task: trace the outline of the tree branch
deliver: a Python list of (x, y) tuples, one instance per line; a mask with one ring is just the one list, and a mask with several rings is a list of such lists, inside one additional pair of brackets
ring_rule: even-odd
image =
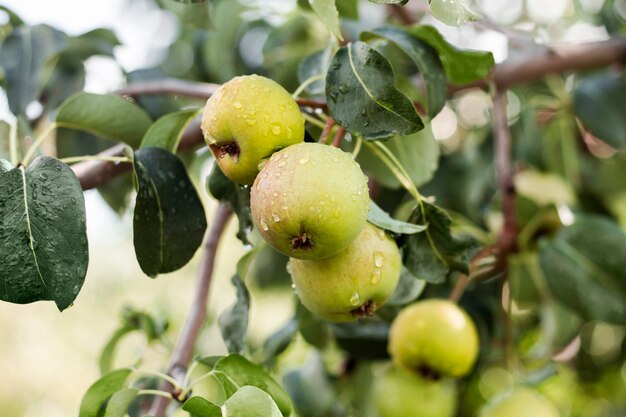
[[(551, 73), (561, 73), (605, 67), (613, 63), (626, 62), (626, 38), (621, 37), (606, 41), (560, 47), (527, 59), (499, 64), (493, 69), (489, 79), (498, 89), (503, 90), (512, 86), (538, 80)], [(219, 86), (214, 84), (180, 80), (165, 79), (135, 84), (117, 91), (117, 93), (134, 97), (145, 94), (176, 94), (205, 99)], [(118, 175), (129, 170), (129, 165), (98, 161), (90, 161), (77, 164), (72, 166), (79, 179), (84, 190), (98, 187)], [(199, 128), (200, 120), (196, 120), (186, 129), (179, 150), (188, 149), (202, 142), (202, 136)], [(449, 94), (471, 88), (487, 88), (488, 81), (483, 80), (467, 85), (449, 87)], [(324, 109), (327, 104), (313, 100), (302, 98), (297, 100), (300, 106)], [(123, 147), (116, 146), (104, 152), (104, 156), (119, 156)]]
[[(226, 225), (232, 213), (231, 207), (220, 203), (215, 214), (212, 227), (209, 232), (204, 248), (193, 301), (178, 342), (173, 352), (167, 373), (178, 381), (183, 382), (186, 373), (187, 367), (193, 356), (194, 347), (207, 312), (207, 303), (214, 267), (218, 245)], [(157, 397), (154, 402), (150, 414), (156, 417), (163, 417), (170, 400), (164, 397)], [(175, 395), (172, 384), (165, 383), (162, 389)]]
[(516, 248), (517, 226), (515, 200), (515, 189), (513, 181), (513, 174), (511, 164), (511, 138), (508, 126), (508, 120), (506, 110), (506, 90), (498, 90), (495, 93), (493, 101), (493, 109), (495, 149), (496, 177), (498, 181), (500, 190), (502, 197), (502, 211), (504, 220), (502, 230), (496, 244), (496, 255), (501, 259)]

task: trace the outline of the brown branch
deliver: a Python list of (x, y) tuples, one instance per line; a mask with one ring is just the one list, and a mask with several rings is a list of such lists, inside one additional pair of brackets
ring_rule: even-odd
[(346, 132), (344, 128), (343, 127), (339, 127), (333, 139), (332, 146), (338, 148), (340, 148), (341, 144), (342, 141), (345, 136)]
[(516, 217), (515, 194), (515, 189), (513, 181), (513, 174), (511, 164), (511, 140), (506, 109), (506, 90), (496, 90), (493, 101), (493, 110), (495, 145), (496, 176), (502, 197), (502, 211), (504, 219), (502, 230), (496, 244), (497, 255), (501, 260), (509, 253), (515, 249), (518, 229)]
[(142, 95), (179, 95), (192, 98), (207, 99), (222, 85), (217, 84), (168, 78), (149, 81), (145, 81), (134, 83), (126, 87), (119, 89), (114, 93), (135, 98)]
[[(218, 206), (214, 217), (213, 224), (209, 232), (204, 248), (193, 301), (178, 342), (172, 354), (169, 365), (168, 374), (180, 382), (184, 380), (188, 365), (193, 356), (194, 347), (207, 313), (207, 303), (215, 262), (218, 245), (226, 225), (232, 213), (230, 206), (222, 204)], [(170, 400), (164, 397), (157, 397), (154, 402), (150, 414), (156, 417), (163, 417)], [(171, 384), (166, 383), (161, 389), (176, 395)]]
[(332, 117), (328, 117), (326, 121), (323, 129), (319, 139), (319, 143), (326, 143), (326, 140), (330, 133), (335, 123), (333, 118)]

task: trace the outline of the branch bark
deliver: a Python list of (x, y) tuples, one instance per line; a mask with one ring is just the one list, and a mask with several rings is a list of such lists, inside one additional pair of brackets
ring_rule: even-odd
[[(228, 221), (233, 212), (229, 205), (220, 204), (215, 214), (212, 227), (209, 232), (204, 248), (193, 301), (178, 342), (172, 354), (169, 365), (168, 374), (180, 382), (184, 381), (187, 367), (193, 356), (194, 347), (207, 312), (207, 302), (214, 269), (216, 254), (219, 242)], [(149, 414), (158, 417), (163, 417), (171, 399), (163, 397), (156, 397)], [(173, 386), (166, 382), (161, 389), (169, 392), (173, 392)]]

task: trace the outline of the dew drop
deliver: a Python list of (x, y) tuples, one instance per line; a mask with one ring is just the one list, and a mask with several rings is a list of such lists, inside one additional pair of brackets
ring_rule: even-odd
[(286, 162), (284, 161), (282, 161), (278, 163), (278, 167), (282, 167), (281, 168), (285, 166), (286, 164)]
[(309, 158), (301, 158), (299, 161), (299, 163), (303, 165), (307, 163), (309, 160)]
[(352, 194), (351, 197), (352, 200), (355, 201), (357, 200), (357, 196), (356, 194)]
[(374, 264), (376, 267), (377, 268), (381, 268), (383, 265), (384, 259), (384, 255), (380, 252), (375, 252), (374, 255)]
[(272, 214), (273, 221), (277, 223), (281, 221), (281, 218), (275, 213)]
[(296, 285), (294, 284), (292, 284), (291, 287), (294, 291), (296, 289)]
[(242, 108), (242, 104), (238, 101), (235, 101), (233, 104), (233, 105), (236, 109), (240, 109)]
[(359, 296), (358, 292), (354, 292), (350, 298), (350, 300), (349, 301), (352, 306), (358, 306), (360, 303), (360, 294)]
[(272, 134), (276, 135), (280, 135), (282, 131), (282, 127), (281, 127), (280, 123), (275, 123), (271, 124), (271, 130)]
[(380, 269), (376, 269), (372, 275), (371, 278), (371, 283), (372, 285), (376, 285), (379, 282), (381, 273)]
[(267, 225), (263, 219), (261, 219), (260, 224), (261, 227), (263, 231), (268, 231), (269, 229), (268, 225)]
[(276, 192), (274, 192), (273, 195), (274, 197), (278, 197), (278, 193)]
[(277, 179), (280, 178), (281, 174), (280, 172), (276, 172), (275, 174), (275, 178)]
[(257, 122), (256, 119), (253, 119), (249, 118), (247, 119), (246, 120), (246, 124), (250, 126), (252, 126), (256, 125)]

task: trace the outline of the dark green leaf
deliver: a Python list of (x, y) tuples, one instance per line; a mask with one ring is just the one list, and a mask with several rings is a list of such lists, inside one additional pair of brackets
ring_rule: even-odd
[(359, 0), (340, 0), (336, 5), (339, 15), (342, 18), (351, 19), (355, 20), (359, 18)]
[(394, 87), (394, 76), (389, 62), (379, 53), (362, 42), (356, 42), (338, 50), (332, 60), (326, 79), (326, 94), (329, 110), (335, 121), (352, 133), (367, 140), (385, 139), (400, 134), (410, 134), (422, 129), (423, 124), (411, 101)]
[(72, 60), (66, 60), (61, 56), (44, 87), (42, 94), (42, 103), (46, 112), (54, 109), (65, 100), (72, 95), (82, 90), (85, 82), (85, 69), (82, 61)]
[(145, 133), (151, 125), (151, 119), (145, 111), (131, 102), (119, 96), (113, 95), (102, 95), (87, 93), (77, 93), (65, 101), (60, 108), (55, 120), (59, 126), (88, 132), (98, 136), (125, 142), (134, 147), (138, 147)]
[(79, 417), (95, 417), (102, 416), (100, 412), (104, 405), (112, 395), (122, 389), (126, 384), (126, 382), (132, 371), (131, 369), (120, 369), (111, 372), (103, 376), (90, 387), (84, 395), (80, 406)]
[(0, 10), (1, 10), (7, 13), (9, 18), (9, 24), (14, 27), (22, 25), (23, 23), (22, 19), (15, 13), (12, 10), (5, 6), (0, 6)]
[(626, 149), (626, 117), (624, 117), (624, 109), (626, 109), (626, 81), (622, 74), (608, 73), (594, 75), (582, 80), (573, 93), (573, 104), (575, 113), (587, 130), (595, 136), (617, 149)]
[(601, 320), (617, 324), (626, 324), (626, 249), (626, 236), (617, 224), (603, 218), (590, 216), (580, 218), (571, 226), (562, 229), (555, 238), (544, 242), (540, 251), (540, 263), (549, 286), (554, 297), (587, 320)]
[(370, 209), (368, 215), (368, 221), (381, 228), (399, 234), (412, 234), (422, 232), (427, 229), (427, 226), (408, 223), (393, 218), (372, 201), (370, 203)]
[(249, 361), (245, 358), (237, 354), (232, 354), (223, 358), (217, 362), (214, 369), (223, 373), (239, 387), (248, 386), (254, 386), (264, 391), (270, 395), (276, 403), (283, 415), (288, 416), (291, 412), (291, 402), (289, 396), (281, 386), (261, 367)]
[(113, 56), (114, 47), (120, 45), (120, 42), (114, 32), (108, 29), (99, 28), (69, 39), (68, 48), (64, 51), (64, 55), (68, 55), (77, 60), (85, 60), (90, 57), (96, 55), (100, 55)]
[(10, 164), (0, 162), (0, 258), (0, 300), (23, 304), (43, 300), (54, 300), (58, 308), (62, 311), (73, 303), (84, 282), (88, 263), (88, 250), (86, 230), (84, 198), (81, 187), (73, 171), (66, 165), (51, 157), (45, 156), (37, 158), (28, 168), (21, 167), (10, 169)]
[(136, 398), (139, 393), (139, 390), (134, 388), (125, 388), (118, 391), (112, 395), (107, 405), (105, 410), (104, 417), (123, 417), (127, 415), (128, 409), (132, 401)]
[(363, 322), (345, 323), (333, 323), (331, 327), (339, 346), (349, 354), (351, 358), (368, 360), (388, 358), (387, 348), (388, 336), (390, 326), (388, 322), (384, 321), (361, 321)]
[(263, 350), (267, 358), (265, 362), (271, 362), (287, 348), (291, 343), (298, 331), (298, 320), (292, 319), (266, 339), (263, 345)]
[(135, 251), (141, 268), (147, 275), (154, 277), (159, 274), (175, 271), (187, 264), (201, 244), (207, 226), (204, 208), (196, 190), (188, 176), (184, 166), (177, 156), (160, 148), (152, 147), (139, 149), (134, 155), (134, 167), (137, 180), (139, 186), (133, 220), (134, 242)]
[(327, 346), (332, 337), (332, 334), (328, 323), (320, 319), (315, 316), (298, 301), (296, 313), (298, 324), (298, 329), (304, 340), (313, 346), (321, 350)]
[[(326, 74), (331, 58), (331, 48), (327, 48), (316, 52), (308, 56), (302, 60), (298, 68), (298, 78), (300, 83), (302, 83), (311, 77)], [(310, 84), (305, 90), (307, 92), (312, 95), (320, 95), (324, 94), (325, 88), (325, 81), (323, 80), (316, 81)]]
[(308, 362), (302, 367), (288, 372), (283, 378), (283, 384), (292, 399), (298, 416), (303, 417), (336, 416), (341, 416), (346, 414), (339, 412), (338, 400), (335, 393), (335, 388), (331, 383), (325, 371), (323, 363), (319, 355), (316, 354), (311, 356)]
[[(432, 179), (438, 167), (440, 154), (439, 146), (429, 126), (418, 133), (406, 136), (396, 136), (385, 142), (385, 146), (390, 150), (406, 170), (414, 184), (419, 187)], [(363, 147), (357, 159), (365, 171), (373, 175), (377, 181), (386, 187), (396, 189), (402, 187), (396, 175), (373, 153), (367, 147)]]
[(463, 85), (486, 77), (495, 63), (492, 53), (483, 51), (459, 50), (448, 43), (440, 33), (433, 26), (425, 25), (421, 25), (405, 29), (412, 35), (430, 44), (437, 52), (449, 81), (455, 84)]
[(234, 210), (238, 218), (239, 224), (239, 230), (236, 236), (245, 244), (249, 244), (247, 237), (252, 228), (252, 224), (250, 204), (250, 188), (241, 186), (228, 179), (219, 168), (215, 162), (211, 173), (207, 178), (207, 189), (217, 200), (229, 204)]
[(152, 124), (144, 136), (140, 147), (159, 147), (167, 150), (175, 154), (179, 144), (183, 133), (187, 127), (199, 113), (200, 109), (190, 109), (168, 114), (160, 118)]
[(235, 417), (283, 417), (275, 402), (273, 401), (272, 397), (263, 391), (253, 386), (243, 386), (237, 390), (237, 392), (226, 401), (223, 406), (226, 411), (226, 415)]
[(337, 39), (342, 40), (343, 38), (340, 27), (339, 16), (335, 2), (335, 0), (308, 0), (313, 11), (315, 12), (322, 22)]
[(360, 39), (369, 40), (373, 38), (383, 38), (393, 43), (405, 52), (413, 61), (419, 70), (421, 76), (426, 88), (426, 92), (428, 115), (432, 118), (436, 116), (444, 106), (447, 99), (448, 91), (448, 87), (446, 78), (442, 64), (437, 55), (436, 50), (427, 43), (399, 28), (389, 27), (383, 27), (370, 32), (363, 32)]
[(201, 397), (196, 396), (190, 398), (183, 404), (182, 409), (188, 412), (193, 417), (222, 417), (222, 412), (220, 407)]
[(36, 26), (19, 26), (5, 39), (0, 50), (0, 66), (4, 69), (5, 86), (10, 109), (15, 114), (24, 114), (27, 106), (33, 101), (38, 99), (43, 86), (45, 66), (52, 57), (66, 46), (66, 34), (46, 25), (38, 25)]
[(467, 273), (469, 261), (472, 253), (475, 249), (475, 244), (473, 240), (466, 237), (457, 237), (452, 234), (451, 227), (452, 222), (446, 211), (436, 206), (422, 201), (424, 212), (418, 207), (412, 216), (417, 224), (428, 224), (426, 232), (407, 236), (403, 254), (403, 263), (413, 275), (430, 283), (443, 283), (451, 270), (456, 270)]
[(245, 340), (247, 332), (248, 322), (248, 316), (250, 300), (249, 292), (239, 275), (234, 275), (231, 280), (237, 291), (237, 299), (235, 303), (221, 314), (219, 318), (219, 324), (221, 333), (229, 352), (235, 352), (240, 353), (245, 350)]

